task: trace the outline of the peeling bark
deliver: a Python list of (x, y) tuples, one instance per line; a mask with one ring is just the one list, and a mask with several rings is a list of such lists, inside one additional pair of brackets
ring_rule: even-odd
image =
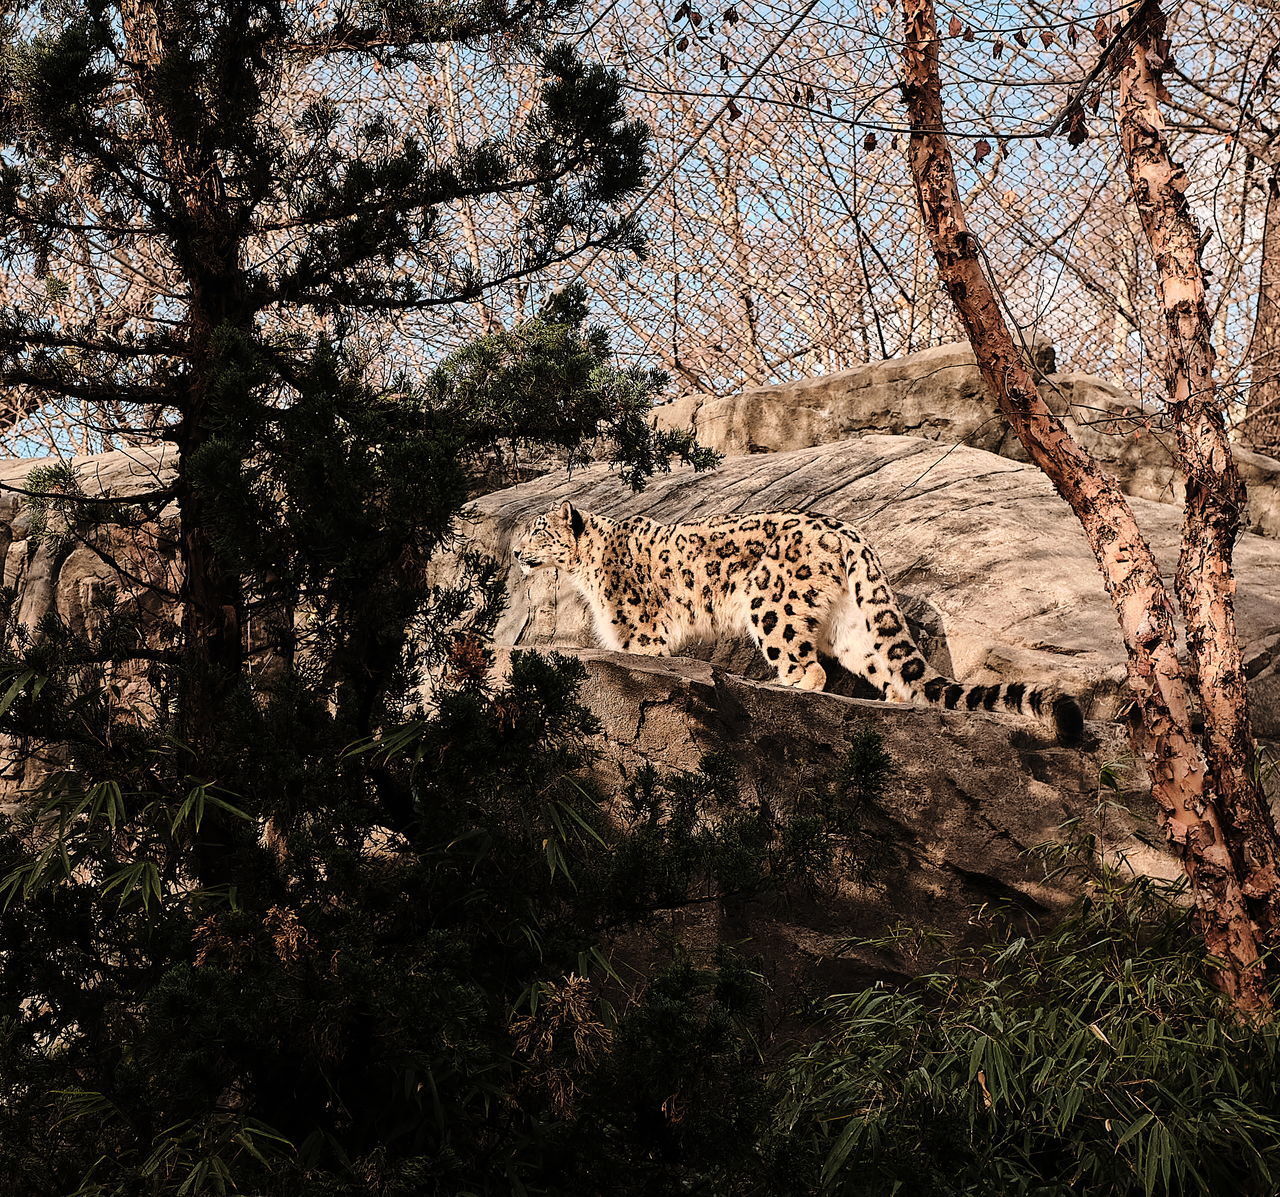
[(1232, 556), (1247, 498), (1225, 428), (1225, 403), (1214, 385), (1215, 358), (1200, 251), (1202, 237), (1185, 195), (1188, 176), (1170, 157), (1160, 105), (1162, 65), (1168, 57), (1164, 15), (1157, 0), (1137, 4), (1132, 36), (1118, 57), (1118, 120), (1122, 149), (1132, 193), (1157, 266), (1158, 292), (1167, 325), (1168, 351), (1166, 370), (1167, 409), (1186, 486), (1182, 548), (1175, 584), (1204, 718), (1207, 768), (1243, 869), (1246, 895), (1265, 904), (1259, 920), (1266, 929), (1280, 926), (1280, 880), (1275, 822), (1257, 782), (1243, 659), (1235, 622)]
[[(1176, 614), (1157, 562), (1124, 495), (1096, 461), (1077, 444), (1041, 398), (1025, 356), (1013, 340), (966, 220), (943, 121), (936, 14), (931, 0), (904, 0), (905, 29), (903, 91), (912, 125), (908, 154), (919, 206), (943, 282), (969, 338), (986, 384), (1034, 463), (1043, 470), (1079, 518), (1116, 611), (1127, 652), (1127, 675), (1135, 706), (1133, 744), (1145, 760), (1165, 828), (1179, 850), (1196, 899), (1198, 921), (1208, 949), (1219, 963), (1215, 978), (1241, 1012), (1257, 1013), (1271, 1009), (1260, 956), (1275, 922), (1275, 832), (1255, 784), (1246, 791), (1247, 759), (1224, 760), (1226, 751), (1249, 752), (1247, 705), (1231, 606), (1230, 542), (1239, 516), (1241, 495), (1228, 483), (1234, 460), (1215, 439), (1208, 392), (1197, 397), (1195, 385), (1182, 382), (1180, 414), (1195, 424), (1178, 438), (1181, 452), (1190, 454), (1197, 496), (1188, 509), (1187, 533), (1200, 538), (1184, 547), (1179, 589), (1184, 614), (1193, 616), (1198, 653), (1215, 680), (1231, 686), (1223, 719), (1202, 744), (1191, 727), (1193, 686), (1176, 653)], [(1166, 295), (1182, 306), (1204, 296), (1190, 273), (1171, 277)], [(1202, 379), (1205, 361), (1196, 326), (1186, 325), (1196, 351), (1190, 359)], [(1207, 642), (1214, 636), (1230, 637), (1231, 643), (1214, 648)], [(1207, 574), (1203, 580), (1186, 576), (1197, 567)], [(1218, 699), (1204, 709), (1219, 718)]]

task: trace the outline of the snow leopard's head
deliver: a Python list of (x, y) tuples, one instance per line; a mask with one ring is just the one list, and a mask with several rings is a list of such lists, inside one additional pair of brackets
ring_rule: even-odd
[(513, 555), (525, 575), (546, 568), (572, 569), (580, 561), (580, 539), (587, 529), (587, 517), (569, 502), (565, 501), (535, 519), (525, 535), (513, 549)]

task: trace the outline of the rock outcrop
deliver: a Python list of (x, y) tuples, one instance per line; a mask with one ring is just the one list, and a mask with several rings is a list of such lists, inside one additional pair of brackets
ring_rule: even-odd
[[(115, 523), (95, 523), (93, 507), (72, 529), (64, 529), (60, 520), (44, 532), (33, 528), (32, 504), (23, 493), (34, 471), (56, 464), (55, 458), (0, 462), (0, 550), (3, 554), (3, 585), (18, 592), (18, 622), (32, 631), (47, 614), (55, 614), (77, 630), (93, 619), (94, 597), (104, 589), (127, 593), (139, 590), (122, 571), (108, 562), (117, 561), (127, 573), (173, 587), (173, 542), (146, 525), (124, 529)], [(75, 474), (82, 493), (94, 498), (130, 497), (161, 489), (172, 481), (173, 448), (165, 445), (158, 449), (121, 451), (73, 459)]]
[[(895, 765), (886, 793), (858, 815), (864, 853), (837, 886), (817, 894), (793, 894), (708, 909), (680, 927), (686, 942), (743, 944), (780, 978), (802, 990), (830, 993), (870, 979), (916, 975), (962, 944), (989, 933), (992, 907), (1038, 919), (1051, 916), (1080, 892), (1077, 877), (1053, 870), (1035, 848), (1059, 838), (1066, 820), (1078, 818), (1113, 862), (1122, 858), (1136, 871), (1172, 879), (1179, 868), (1151, 821), (1098, 801), (1101, 771), (1125, 752), (1120, 729), (1103, 727), (1085, 751), (1057, 748), (993, 716), (938, 711), (794, 690), (752, 681), (704, 662), (565, 648), (588, 668), (582, 698), (602, 722), (595, 771), (608, 789), (619, 789), (646, 763), (671, 771), (689, 771), (708, 752), (732, 754), (744, 803), (766, 801), (776, 811), (785, 810), (790, 796), (830, 775), (846, 757), (853, 732), (862, 727), (878, 733)], [(909, 933), (873, 947), (851, 940), (883, 938), (899, 926)]]
[[(816, 446), (864, 433), (909, 435), (988, 451), (1023, 462), (1027, 457), (984, 386), (968, 343), (942, 345), (897, 359), (863, 364), (834, 374), (751, 389), (731, 396), (685, 395), (659, 408), (655, 416), (660, 427), (694, 428), (701, 442), (729, 455), (781, 452)], [(1078, 440), (1114, 474), (1128, 494), (1161, 502), (1182, 501), (1168, 445), (1171, 434), (1162, 427), (1158, 415), (1105, 379), (1078, 373), (1056, 373), (1053, 348), (1040, 341), (1030, 346), (1044, 399), (1062, 417)], [(1248, 530), (1280, 538), (1280, 461), (1237, 447), (1236, 457), (1250, 494)]]
[[(1082, 696), (1091, 720), (1082, 750), (1059, 748), (1040, 730), (1012, 717), (898, 706), (856, 697), (863, 692), (829, 668), (837, 693), (806, 693), (777, 686), (755, 648), (743, 643), (696, 646), (690, 658), (651, 658), (597, 650), (585, 607), (571, 584), (552, 571), (524, 577), (511, 563), (508, 599), (494, 642), (576, 654), (588, 668), (584, 699), (602, 721), (595, 771), (615, 789), (645, 765), (686, 771), (708, 752), (729, 752), (738, 763), (744, 800), (779, 801), (838, 764), (856, 726), (874, 728), (899, 767), (892, 786), (867, 815), (867, 843), (876, 845), (874, 867), (817, 898), (793, 895), (675, 915), (677, 935), (691, 946), (747, 942), (782, 985), (820, 994), (875, 979), (917, 975), (962, 942), (988, 933), (982, 908), (996, 902), (1033, 918), (1050, 917), (1080, 891), (1072, 874), (1046, 874), (1044, 860), (1028, 849), (1058, 838), (1068, 820), (1081, 819), (1105, 854), (1143, 873), (1169, 878), (1180, 871), (1151, 815), (1143, 773), (1120, 726), (1111, 720), (1123, 700), (1124, 654), (1115, 619), (1079, 524), (1039, 470), (998, 453), (914, 436), (874, 434), (776, 452), (738, 454), (706, 474), (679, 468), (634, 494), (607, 467), (555, 472), (475, 501), (460, 540), (509, 563), (511, 544), (533, 516), (566, 499), (610, 516), (643, 515), (669, 523), (729, 512), (775, 509), (817, 510), (856, 523), (875, 544), (935, 666), (967, 681), (1021, 680), (1056, 683)], [(1239, 609), (1259, 734), (1280, 738), (1280, 544), (1248, 534), (1238, 544)], [(1170, 573), (1177, 560), (1180, 513), (1167, 503), (1134, 497), (1138, 516)], [(1101, 780), (1119, 768), (1132, 811), (1112, 808)]]
[[(643, 514), (666, 523), (749, 510), (792, 509), (818, 511), (856, 523), (876, 547), (898, 592), (916, 600), (915, 613), (932, 631), (930, 654), (938, 668), (949, 668), (960, 680), (1054, 682), (1081, 695), (1092, 719), (1111, 718), (1121, 697), (1125, 658), (1116, 620), (1087, 544), (1073, 515), (1038, 469), (992, 453), (913, 437), (872, 435), (787, 452), (731, 457), (715, 470), (700, 474), (682, 469), (656, 479), (635, 495), (606, 467), (560, 472), (479, 499), (463, 532), (468, 541), (508, 563), (510, 543), (533, 515), (566, 498), (607, 515)], [(1248, 534), (1237, 545), (1238, 615), (1251, 679), (1256, 731), (1266, 738), (1280, 738), (1280, 544)], [(570, 585), (552, 571), (525, 578), (511, 565), (509, 606), (496, 632), (499, 644), (593, 644), (584, 606)], [(1179, 512), (1167, 504), (1134, 498), (1140, 520), (1170, 574), (1178, 560)], [(754, 650), (720, 646), (704, 654), (729, 667), (750, 662), (766, 678)]]
[[(1051, 682), (1080, 695), (1091, 721), (1083, 750), (1058, 749), (1041, 730), (1013, 717), (893, 706), (862, 698), (867, 688), (831, 669), (829, 694), (804, 694), (769, 684), (771, 673), (750, 644), (705, 645), (676, 660), (627, 656), (595, 650), (582, 601), (557, 574), (508, 575), (509, 604), (494, 636), (501, 658), (514, 646), (558, 649), (580, 655), (589, 672), (584, 697), (603, 722), (595, 768), (611, 786), (630, 778), (642, 764), (688, 770), (705, 751), (731, 752), (739, 762), (744, 798), (765, 793), (777, 800), (840, 760), (853, 726), (874, 727), (899, 765), (897, 777), (866, 828), (884, 866), (816, 901), (791, 894), (784, 905), (735, 907), (701, 915), (708, 943), (749, 936), (775, 967), (827, 991), (857, 977), (906, 975), (934, 962), (904, 945), (849, 951), (845, 941), (905, 923), (924, 932), (970, 933), (974, 906), (998, 900), (1032, 916), (1053, 914), (1076, 890), (1024, 850), (1050, 838), (1068, 818), (1097, 819), (1099, 779), (1121, 763), (1139, 816), (1108, 813), (1094, 829), (1108, 853), (1123, 853), (1136, 869), (1171, 876), (1177, 869), (1142, 807), (1144, 779), (1112, 717), (1123, 697), (1124, 654), (1112, 611), (1077, 522), (1041, 473), (1027, 464), (985, 395), (966, 348), (944, 347), (910, 358), (726, 399), (689, 397), (661, 410), (661, 421), (696, 426), (701, 438), (730, 454), (720, 468), (701, 474), (679, 468), (635, 494), (608, 467), (556, 471), (476, 500), (458, 542), (510, 563), (509, 546), (533, 515), (566, 498), (609, 515), (645, 514), (665, 522), (769, 508), (821, 511), (856, 523), (877, 547), (932, 664), (962, 680)], [(91, 622), (99, 589), (131, 596), (128, 574), (176, 586), (162, 509), (132, 529), (88, 522), (70, 535), (34, 535), (28, 501), (8, 490), (0, 493), (0, 544), (5, 550), (4, 583), (18, 589), (20, 619), (31, 630), (50, 612), (77, 628)], [(1094, 378), (1054, 374), (1051, 353), (1036, 350), (1047, 394), (1076, 424), (1078, 434), (1124, 478), (1143, 526), (1170, 574), (1176, 562), (1180, 520), (1158, 429), (1133, 437), (1142, 416), (1124, 395)], [(1247, 534), (1238, 545), (1239, 612), (1259, 735), (1280, 740), (1280, 544)], [(104, 455), (75, 463), (86, 494), (126, 496), (155, 489), (171, 476), (167, 455), (161, 452)], [(1265, 508), (1280, 464), (1239, 455), (1254, 488), (1254, 525), (1274, 531)], [(0, 466), (0, 485), (23, 488), (36, 461)], [(448, 579), (455, 563), (440, 558), (433, 567)], [(165, 610), (149, 613), (162, 628)]]
[[(153, 649), (173, 643), (176, 632), (173, 607), (163, 595), (175, 593), (179, 583), (171, 516), (163, 501), (131, 510), (128, 525), (117, 522), (119, 513), (104, 505), (86, 505), (71, 521), (55, 510), (45, 519), (25, 494), (34, 472), (58, 464), (53, 458), (0, 462), (0, 550), (3, 554), (3, 585), (15, 592), (15, 618), (23, 634), (39, 636), (41, 624), (52, 616), (74, 631), (93, 633), (109, 604), (132, 613)], [(137, 497), (165, 488), (172, 480), (172, 448), (165, 446), (155, 450), (130, 450), (78, 458), (72, 463), (79, 492), (93, 498)], [(42, 779), (59, 761), (31, 755), (22, 744), (0, 742), (0, 807)], [(112, 666), (104, 679), (107, 698), (142, 719), (154, 697), (145, 661)]]

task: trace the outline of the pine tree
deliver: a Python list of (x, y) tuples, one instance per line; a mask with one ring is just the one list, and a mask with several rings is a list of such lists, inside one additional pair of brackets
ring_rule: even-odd
[[(208, 733), (239, 676), (248, 603), (244, 547), (233, 543), (249, 524), (273, 517), (269, 458), (291, 458), (315, 428), (330, 436), (352, 410), (383, 427), (361, 431), (366, 442), (417, 434), (417, 450), (400, 445), (399, 469), (425, 472), (444, 501), (430, 525), (451, 509), (448, 459), (471, 430), (456, 425), (459, 407), (413, 378), (375, 389), (351, 353), (360, 317), (444, 309), (595, 247), (636, 248), (635, 232), (616, 210), (644, 179), (645, 130), (624, 118), (616, 77), (548, 40), (547, 29), (569, 9), (557, 0), (520, 3), (284, 5), (260, 1), (18, 4), (12, 14), (0, 88), (0, 135), (8, 148), (0, 188), (0, 226), (8, 269), (37, 279), (45, 291), (0, 313), (0, 382), (28, 393), (32, 406), (59, 399), (87, 402), (99, 422), (149, 430), (176, 445), (183, 644), (187, 665), (183, 710), (188, 739)], [(513, 44), (541, 58), (542, 86), (529, 114), (507, 137), (448, 150), (397, 130), (363, 95), (369, 70), (427, 71), (440, 44)], [(499, 198), (525, 201), (507, 250), (480, 272), (457, 255), (450, 205)], [(119, 312), (48, 300), (69, 288), (64, 267), (84, 261), (100, 296), (121, 290), (112, 274), (147, 273), (152, 292)], [(571, 406), (587, 363), (580, 360), (527, 399), (508, 432), (536, 431), (546, 412)], [(392, 410), (374, 418), (378, 389), (403, 393)], [(314, 99), (291, 98), (301, 79)]]
[[(525, 660), (505, 687), (492, 686), (477, 641), (445, 634), (472, 608), (475, 632), (495, 613), (494, 564), (475, 561), (449, 588), (428, 586), (425, 567), (502, 446), (522, 442), (577, 454), (603, 433), (636, 484), (675, 454), (706, 463), (687, 437), (654, 435), (644, 419), (661, 377), (617, 368), (578, 288), (553, 296), (543, 311), (413, 372), (384, 366), (374, 333), (399, 314), (441, 311), (593, 249), (636, 251), (640, 238), (619, 211), (645, 179), (645, 129), (624, 117), (618, 77), (550, 37), (572, 8), (555, 0), (285, 6), (268, 0), (11, 5), (0, 74), (0, 254), (11, 277), (33, 283), (0, 312), (0, 380), (37, 407), (74, 402), (109, 443), (172, 445), (172, 473), (127, 502), (82, 495), (74, 471), (55, 466), (29, 478), (34, 532), (109, 549), (109, 529), (129, 529), (155, 558), (171, 541), (177, 564), (173, 595), (148, 574), (146, 603), (103, 595), (91, 629), (21, 627), (9, 601), (0, 733), (19, 739), (52, 770), (0, 844), (4, 945), (0, 958), (0, 1167), (13, 1192), (451, 1192), (519, 1177), (531, 1130), (512, 1110), (511, 1004), (555, 963), (564, 970), (595, 944), (602, 920), (567, 871), (584, 846), (547, 857), (567, 825), (594, 848), (600, 811), (570, 775), (591, 725), (570, 666)], [(401, 132), (368, 97), (370, 72), (427, 71), (444, 42), (477, 59), (499, 49), (540, 63), (540, 88), (514, 106), (508, 136), (455, 149)], [(453, 207), (462, 199), (514, 205), (508, 250), (479, 266), (456, 252)], [(416, 706), (422, 659), (448, 655), (455, 683), (431, 714)], [(116, 701), (110, 685), (123, 669), (144, 684), (146, 709)]]

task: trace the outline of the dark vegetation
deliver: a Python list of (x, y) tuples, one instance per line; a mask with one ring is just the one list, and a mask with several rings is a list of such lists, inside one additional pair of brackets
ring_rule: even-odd
[(1060, 926), (1029, 936), (1015, 927), (902, 991), (873, 990), (834, 998), (825, 1009), (820, 1036), (778, 1074), (784, 1133), (816, 1150), (823, 1191), (854, 1194), (912, 1193), (951, 1197), (963, 1194), (1131, 1194), (1272, 1193), (1277, 1187), (1280, 1036), (1272, 1023), (1255, 1029), (1240, 1023), (1209, 983), (1186, 904), (1150, 880), (1096, 870), (1088, 839), (1069, 844), (1066, 863), (1087, 878), (1087, 899)]
[[(902, 994), (874, 991), (806, 1012), (815, 1029), (801, 1051), (763, 1036), (767, 992), (745, 946), (697, 959), (663, 932), (670, 909), (830, 881), (865, 865), (863, 813), (892, 768), (870, 736), (855, 741), (845, 768), (813, 791), (742, 802), (730, 762), (711, 758), (687, 776), (642, 773), (624, 794), (600, 794), (587, 779), (593, 717), (578, 703), (579, 665), (525, 655), (496, 683), (480, 639), (498, 611), (494, 564), (476, 560), (446, 588), (428, 585), (426, 571), (466, 498), (514, 443), (576, 456), (601, 444), (636, 486), (675, 456), (708, 464), (686, 437), (655, 437), (643, 418), (661, 379), (617, 368), (578, 291), (565, 291), (534, 318), (460, 349), (427, 372), (376, 377), (361, 316), (442, 308), (592, 247), (639, 248), (619, 209), (645, 180), (645, 130), (626, 120), (615, 75), (550, 42), (563, 3), (337, 6), (331, 19), (261, 1), (14, 5), (0, 69), (0, 255), (25, 269), (84, 235), (162, 260), (173, 294), (151, 314), (73, 325), (39, 299), (0, 310), (0, 381), (48, 401), (75, 398), (121, 435), (176, 444), (177, 477), (143, 500), (96, 505), (57, 467), (32, 476), (34, 534), (86, 543), (105, 520), (176, 556), (176, 582), (144, 578), (157, 602), (101, 594), (92, 631), (20, 628), (10, 607), (0, 671), (0, 730), (27, 750), (39, 786), (0, 840), (0, 1186), (14, 1195), (613, 1193), (972, 1193), (1268, 1191), (1275, 1140), (1274, 1035), (1225, 1021), (1177, 910), (1144, 889), (1100, 885), (1090, 907), (1052, 936), (1016, 941)], [(541, 92), (515, 136), (454, 154), (402, 137), (335, 95), (285, 119), (270, 102), (286, 63), (303, 54), (429, 65), (433, 45), (495, 37), (543, 61)], [(524, 198), (510, 253), (481, 276), (451, 259), (450, 203), (498, 194)], [(442, 665), (449, 680), (425, 709), (415, 687), (424, 663)], [(625, 967), (615, 945), (649, 935), (646, 971)]]

